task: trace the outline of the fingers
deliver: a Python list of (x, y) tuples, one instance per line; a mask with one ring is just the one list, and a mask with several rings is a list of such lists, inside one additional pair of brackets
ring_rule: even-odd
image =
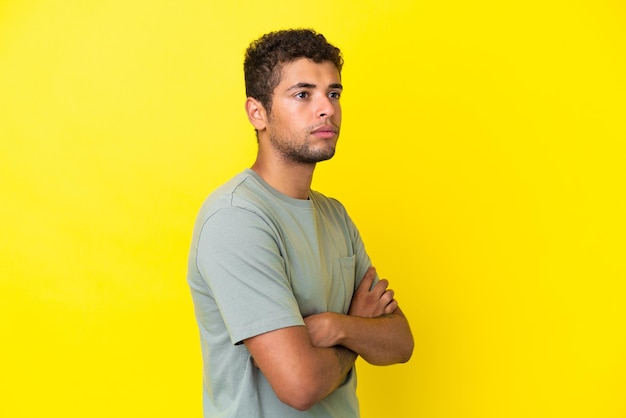
[(386, 305), (390, 303), (393, 299), (395, 294), (393, 290), (389, 289), (387, 289), (380, 297), (381, 302), (385, 304)]
[(385, 314), (390, 314), (394, 312), (398, 307), (398, 303), (394, 298), (385, 308), (384, 310)]
[(378, 283), (374, 286), (371, 291), (379, 297), (383, 297), (382, 296), (385, 292), (389, 284), (388, 280), (386, 279), (380, 279)]
[(384, 305), (384, 313), (387, 314), (394, 312), (398, 305), (397, 301), (394, 298), (395, 293), (392, 289), (388, 289), (381, 295), (380, 300), (381, 304)]
[(363, 277), (353, 297), (349, 312), (350, 315), (369, 317), (376, 317), (385, 314), (392, 314), (398, 307), (398, 302), (394, 299), (395, 293), (392, 289), (388, 289), (389, 282), (385, 279), (381, 279), (372, 287), (373, 283), (376, 278), (376, 271), (374, 267), (370, 267)]
[(376, 271), (374, 267), (370, 267), (366, 272), (361, 281), (357, 289), (357, 291), (363, 291), (367, 292), (369, 291), (376, 276)]

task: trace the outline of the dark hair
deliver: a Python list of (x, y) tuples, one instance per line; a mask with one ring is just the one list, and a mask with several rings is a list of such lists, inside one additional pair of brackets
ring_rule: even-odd
[(244, 67), (245, 84), (247, 97), (253, 97), (261, 103), (269, 114), (271, 110), (273, 91), (280, 81), (283, 65), (294, 61), (300, 58), (307, 58), (317, 63), (328, 61), (332, 62), (340, 73), (343, 65), (343, 60), (340, 49), (328, 43), (323, 35), (309, 29), (291, 29), (268, 33), (251, 43), (245, 54)]

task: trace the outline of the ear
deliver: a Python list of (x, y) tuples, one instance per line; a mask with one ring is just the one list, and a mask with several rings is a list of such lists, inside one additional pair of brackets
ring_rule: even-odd
[(261, 131), (265, 129), (267, 120), (267, 114), (262, 104), (257, 100), (251, 97), (247, 97), (245, 104), (246, 112), (248, 118), (250, 122), (254, 127), (257, 131)]

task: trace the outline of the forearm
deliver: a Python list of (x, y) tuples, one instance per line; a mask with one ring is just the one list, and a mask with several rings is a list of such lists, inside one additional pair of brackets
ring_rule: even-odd
[(331, 347), (337, 345), (343, 346), (355, 352), (371, 364), (384, 365), (406, 362), (411, 356), (414, 344), (413, 339), (408, 323), (401, 310), (397, 308), (392, 314), (383, 315), (373, 318), (369, 318), (351, 315), (344, 315), (330, 312), (314, 315), (305, 319), (313, 344), (319, 347)]
[(289, 327), (248, 339), (245, 343), (252, 355), (256, 363), (270, 383), (278, 398), (283, 402), (299, 410), (306, 410), (327, 396), (341, 384), (353, 366), (357, 356), (354, 352), (344, 347), (314, 347), (304, 327)]
[(337, 340), (339, 344), (357, 353), (370, 364), (379, 365), (386, 365), (406, 362), (410, 359), (414, 347), (414, 343), (408, 322), (400, 310), (396, 309), (394, 313), (373, 318), (368, 318), (346, 315), (341, 315), (338, 320), (341, 331), (341, 337)]
[(314, 404), (327, 396), (343, 383), (347, 375), (354, 366), (357, 356), (355, 352), (343, 346), (335, 346), (328, 348), (313, 348), (316, 352), (316, 356), (310, 360), (314, 370), (317, 375), (310, 386), (319, 388), (318, 395), (312, 400)]

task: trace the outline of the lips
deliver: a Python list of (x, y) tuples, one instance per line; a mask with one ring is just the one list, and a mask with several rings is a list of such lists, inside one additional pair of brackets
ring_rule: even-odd
[(328, 138), (336, 135), (338, 131), (337, 128), (331, 125), (322, 125), (312, 131), (312, 134), (326, 138)]

